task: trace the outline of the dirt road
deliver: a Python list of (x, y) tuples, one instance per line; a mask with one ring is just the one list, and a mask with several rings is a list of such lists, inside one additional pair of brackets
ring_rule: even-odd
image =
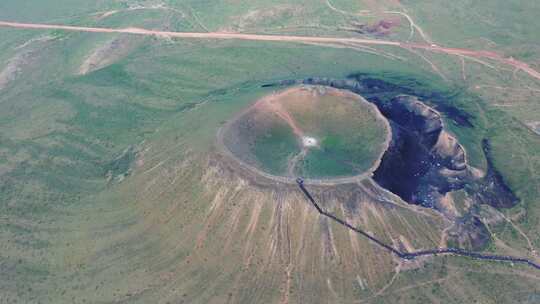
[(332, 43), (356, 43), (400, 46), (399, 42), (379, 40), (362, 39), (352, 38), (322, 37), (300, 36), (276, 35), (242, 34), (238, 33), (216, 32), (210, 32), (206, 33), (198, 32), (177, 32), (150, 30), (132, 27), (115, 29), (111, 28), (101, 28), (44, 24), (22, 23), (0, 21), (0, 27), (7, 27), (29, 29), (46, 29), (72, 31), (102, 33), (123, 33), (141, 35), (164, 36), (162, 37), (181, 38), (214, 39), (235, 40), (265, 41), (288, 42)]
[(408, 49), (419, 49), (439, 53), (443, 53), (451, 55), (490, 59), (506, 65), (512, 66), (518, 71), (522, 71), (534, 78), (540, 80), (540, 73), (532, 68), (526, 63), (513, 58), (509, 58), (495, 52), (489, 51), (478, 51), (465, 49), (444, 47), (433, 44), (427, 44), (409, 43), (375, 39), (367, 39), (343, 37), (326, 37), (304, 36), (277, 35), (244, 34), (238, 33), (216, 32), (201, 33), (197, 32), (181, 32), (161, 31), (130, 27), (131, 28), (104, 28), (73, 26), (46, 24), (22, 23), (14, 22), (0, 21), (0, 27), (5, 27), (25, 29), (48, 30), (59, 30), (83, 32), (104, 33), (119, 33), (189, 39), (212, 39), (235, 40), (263, 41), (276, 42), (320, 43), (327, 44), (361, 44), (372, 45), (393, 46)]

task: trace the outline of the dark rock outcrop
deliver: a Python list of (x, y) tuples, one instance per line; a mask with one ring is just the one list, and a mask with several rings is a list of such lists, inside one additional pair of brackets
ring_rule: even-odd
[[(489, 147), (484, 144), (484, 150), (488, 164), (488, 169), (484, 178), (475, 175), (467, 164), (464, 150), (457, 140), (444, 129), (443, 119), (440, 112), (460, 126), (469, 128), (473, 127), (470, 114), (448, 104), (439, 101), (445, 98), (442, 93), (428, 92), (423, 84), (413, 79), (401, 79), (406, 85), (400, 85), (380, 79), (372, 77), (367, 74), (357, 73), (345, 79), (335, 79), (323, 77), (313, 77), (301, 80), (284, 80), (264, 86), (287, 86), (297, 84), (322, 85), (348, 90), (361, 95), (369, 101), (375, 104), (391, 124), (393, 136), (389, 149), (384, 155), (379, 168), (375, 172), (374, 179), (383, 187), (398, 195), (407, 202), (434, 208), (438, 208), (438, 203), (444, 194), (456, 190), (466, 188), (468, 193), (480, 203), (487, 204), (497, 208), (514, 206), (518, 199), (495, 168), (488, 153)], [(432, 100), (433, 106), (429, 106), (419, 98)]]
[(475, 251), (482, 251), (489, 243), (491, 239), (490, 233), (483, 222), (477, 216), (465, 216), (457, 220), (453, 228), (448, 233), (448, 237), (447, 241), (454, 247), (465, 248)]
[(495, 208), (510, 208), (515, 206), (519, 202), (519, 198), (512, 191), (505, 181), (501, 173), (495, 168), (490, 151), (490, 142), (485, 138), (482, 143), (487, 162), (487, 171), (485, 177), (474, 185), (469, 192), (472, 194), (475, 200), (483, 204), (487, 204)]
[(465, 162), (465, 154), (463, 149), (456, 139), (445, 132), (441, 115), (420, 101), (416, 97), (402, 95), (394, 98), (391, 102), (378, 105), (385, 117), (391, 121), (393, 137), (390, 147), (385, 154), (380, 167), (374, 172), (374, 180), (382, 186), (398, 195), (408, 202), (428, 207), (438, 207), (437, 203), (441, 196), (452, 190), (463, 188), (466, 182), (473, 177)]

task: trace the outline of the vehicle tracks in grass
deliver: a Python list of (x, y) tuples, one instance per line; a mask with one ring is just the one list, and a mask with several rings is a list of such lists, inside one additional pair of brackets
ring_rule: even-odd
[(296, 36), (294, 35), (274, 35), (252, 34), (221, 32), (179, 32), (152, 30), (134, 27), (122, 28), (87, 27), (50, 24), (25, 23), (4, 21), (0, 21), (0, 27), (42, 30), (58, 30), (82, 32), (105, 33), (118, 33), (153, 36), (172, 38), (197, 39), (242, 40), (276, 42), (318, 43), (335, 44), (346, 44), (348, 43), (369, 45), (392, 46), (407, 49), (414, 49), (457, 56), (462, 56), (477, 59), (482, 58), (489, 59), (502, 64), (514, 67), (515, 71), (522, 71), (535, 79), (540, 80), (540, 72), (536, 71), (526, 63), (518, 60), (512, 57), (506, 57), (494, 51), (478, 50), (445, 47), (434, 44), (424, 43), (414, 43), (374, 39), (367, 39), (347, 37)]

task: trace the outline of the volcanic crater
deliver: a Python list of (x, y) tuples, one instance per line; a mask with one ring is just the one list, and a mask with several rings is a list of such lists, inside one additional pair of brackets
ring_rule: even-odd
[(378, 167), (382, 154), (388, 148), (391, 137), (390, 125), (375, 106), (354, 93), (325, 86), (300, 85), (272, 94), (261, 99), (227, 123), (220, 132), (220, 141), (226, 150), (243, 165), (271, 178), (289, 182), (300, 176), (312, 181), (343, 181), (369, 175)]
[[(445, 230), (444, 242), (479, 250), (489, 244), (490, 236), (479, 217), (479, 206), (485, 204), (497, 208), (513, 207), (519, 201), (490, 162), (489, 149), (485, 149), (488, 166), (486, 173), (467, 164), (466, 152), (457, 139), (446, 130), (442, 113), (464, 128), (473, 128), (470, 117), (449, 107), (430, 106), (424, 101), (425, 97), (411, 95), (411, 89), (393, 85), (384, 81), (352, 76), (344, 80), (324, 78), (310, 78), (303, 80), (287, 80), (262, 87), (290, 87), (261, 99), (226, 123), (220, 130), (218, 136), (218, 145), (241, 169), (255, 185), (279, 185), (278, 191), (292, 190), (286, 184), (295, 184), (295, 177), (304, 177), (304, 181), (316, 195), (322, 195), (332, 189), (339, 192), (348, 187), (367, 183), (379, 189), (379, 194), (384, 201), (396, 201), (397, 196), (407, 203), (438, 210), (452, 225)], [(466, 192), (466, 208), (456, 201), (459, 193)]]

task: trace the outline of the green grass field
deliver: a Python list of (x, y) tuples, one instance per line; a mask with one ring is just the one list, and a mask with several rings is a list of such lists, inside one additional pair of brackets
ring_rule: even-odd
[[(216, 132), (228, 119), (274, 89), (260, 86), (278, 80), (323, 77), (341, 79), (358, 72), (381, 76), (404, 75), (444, 92), (457, 93), (450, 103), (472, 115), (473, 128), (465, 128), (445, 118), (445, 123), (466, 149), (469, 162), (478, 169), (486, 167), (480, 140), (490, 139), (495, 165), (521, 202), (514, 208), (500, 211), (507, 219), (489, 225), (500, 240), (489, 247), (499, 254), (516, 254), (533, 258), (528, 242), (540, 249), (540, 137), (526, 126), (539, 119), (540, 81), (508, 66), (465, 58), (420, 51), (416, 54), (402, 48), (313, 45), (248, 41), (181, 40), (159, 37), (0, 28), (0, 272), (0, 303), (287, 303), (346, 303), (361, 299), (371, 303), (535, 303), (540, 286), (537, 271), (524, 267), (452, 257), (436, 257), (412, 269), (403, 268), (387, 288), (396, 272), (391, 257), (382, 255), (364, 240), (358, 239), (362, 259), (354, 255), (354, 240), (337, 226), (325, 229), (316, 213), (303, 209), (302, 193), (261, 189), (214, 164)], [(0, 2), (0, 20), (105, 27), (140, 27), (176, 31), (239, 31), (247, 33), (292, 34), (370, 38), (424, 43), (417, 28), (411, 38), (409, 23), (403, 15), (383, 12), (406, 12), (433, 43), (450, 47), (495, 51), (527, 62), (533, 69), (540, 70), (538, 3), (534, 1), (352, 1), (348, 0), (318, 1), (110, 1), (52, 0), (27, 2), (4, 0)], [(382, 212), (376, 204), (351, 217), (367, 216), (357, 222), (391, 242), (404, 235), (419, 249), (437, 246), (444, 223), (440, 217), (420, 214), (403, 208)], [(310, 173), (341, 175), (351, 168), (324, 159), (337, 159), (344, 150), (358, 163), (371, 164), (373, 158), (363, 158), (382, 135), (375, 132), (359, 141), (352, 129), (329, 120), (332, 131), (321, 135), (324, 148), (306, 157)], [(360, 23), (372, 24), (392, 17), (400, 22), (389, 34), (360, 34), (346, 30)], [(270, 137), (257, 148), (262, 158), (288, 152)], [(95, 58), (95, 70), (79, 73), (87, 58)], [(274, 159), (270, 167), (282, 171), (282, 158)], [(325, 258), (333, 249), (324, 242), (335, 244), (337, 252), (331, 260)], [(308, 252), (306, 259), (293, 257), (302, 248)], [(342, 213), (334, 200), (324, 203)], [(287, 299), (282, 295), (287, 286), (293, 286)], [(288, 235), (294, 248), (284, 245)]]
[(296, 154), (300, 151), (298, 140), (289, 127), (285, 125), (276, 125), (275, 127), (270, 129), (255, 140), (253, 149), (253, 153), (256, 159), (262, 164), (262, 168), (272, 174), (279, 175), (286, 173), (289, 158)]

